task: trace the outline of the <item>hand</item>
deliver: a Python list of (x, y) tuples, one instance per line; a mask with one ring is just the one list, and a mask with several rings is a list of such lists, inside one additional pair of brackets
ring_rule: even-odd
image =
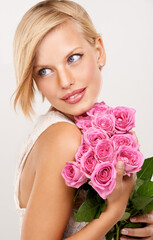
[[(120, 239), (129, 240), (136, 239), (136, 237), (141, 237), (142, 239), (143, 240), (153, 240), (153, 211), (150, 212), (144, 215), (136, 216), (130, 219), (132, 223), (133, 222), (134, 223), (139, 222), (148, 224), (145, 226), (147, 227), (141, 228), (130, 228), (122, 229), (121, 231), (122, 235)], [(133, 237), (135, 238), (132, 238)]]
[(124, 212), (126, 208), (129, 197), (135, 185), (136, 181), (136, 174), (132, 173), (130, 177), (126, 175), (125, 177), (124, 174), (124, 162), (120, 161), (117, 164), (116, 168), (117, 174), (116, 181), (116, 185), (113, 191), (107, 198), (107, 207), (112, 207), (117, 209), (119, 215), (120, 213), (120, 219), (124, 213)]

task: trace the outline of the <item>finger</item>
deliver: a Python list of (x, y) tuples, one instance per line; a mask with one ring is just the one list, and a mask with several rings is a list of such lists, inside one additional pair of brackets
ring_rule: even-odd
[(141, 222), (146, 223), (153, 224), (153, 211), (146, 214), (142, 215), (140, 215), (138, 217), (138, 215), (132, 218), (130, 218), (130, 221), (133, 222)]
[[(135, 237), (134, 238), (125, 236), (123, 236), (121, 234), (120, 239), (121, 240), (133, 240), (140, 239)], [(141, 240), (153, 240), (153, 239), (152, 235), (151, 237), (147, 237), (143, 238), (142, 237)]]
[(139, 144), (138, 139), (135, 132), (133, 131), (132, 130), (132, 134), (135, 138), (137, 144)]
[(125, 228), (121, 230), (121, 232), (122, 234), (127, 236), (128, 234), (128, 236), (139, 237), (149, 237), (153, 235), (153, 225), (149, 225), (143, 228)]
[[(139, 147), (140, 147), (138, 139), (134, 131), (132, 131), (132, 135), (135, 137), (135, 141), (138, 146)], [(138, 151), (140, 151), (140, 149), (138, 147)]]
[(124, 181), (125, 179), (127, 183), (130, 184), (131, 184), (132, 187), (134, 187), (136, 183), (137, 178), (136, 173), (131, 173), (131, 175), (129, 176), (125, 175), (124, 177)]
[(123, 177), (124, 173), (124, 162), (122, 161), (118, 161), (116, 167), (117, 175), (116, 179), (116, 183), (118, 183), (122, 182)]

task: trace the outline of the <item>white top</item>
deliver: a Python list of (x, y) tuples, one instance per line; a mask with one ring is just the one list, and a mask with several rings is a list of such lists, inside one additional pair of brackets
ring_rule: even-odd
[[(24, 215), (26, 211), (26, 209), (24, 208), (20, 208), (19, 197), (18, 199), (19, 187), (19, 183), (22, 170), (26, 159), (28, 155), (34, 144), (40, 135), (50, 126), (55, 123), (60, 122), (68, 122), (72, 124), (74, 124), (71, 120), (61, 113), (57, 111), (50, 111), (45, 114), (46, 115), (41, 115), (38, 119), (32, 131), (28, 136), (23, 147), (23, 148), (19, 157), (19, 161), (17, 165), (15, 180), (15, 190), (14, 195), (16, 207), (16, 209), (19, 215), (20, 221), (20, 232)], [(69, 237), (83, 228), (87, 223), (83, 222), (79, 223), (80, 222), (75, 222), (73, 215), (73, 212), (69, 220), (69, 222), (64, 233), (63, 239), (64, 238)], [(85, 192), (82, 191), (76, 203), (75, 204), (73, 211), (76, 209), (77, 209), (84, 199), (85, 197)]]

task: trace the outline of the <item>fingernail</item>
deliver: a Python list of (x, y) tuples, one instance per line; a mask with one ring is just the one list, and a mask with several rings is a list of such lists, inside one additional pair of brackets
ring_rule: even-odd
[(122, 229), (121, 232), (123, 234), (128, 234), (128, 231), (126, 229)]
[(122, 161), (118, 161), (117, 164), (117, 168), (124, 168), (124, 162)]
[(134, 218), (130, 218), (130, 221), (135, 222), (136, 220), (135, 216)]
[(126, 238), (122, 237), (120, 237), (120, 240), (126, 240)]

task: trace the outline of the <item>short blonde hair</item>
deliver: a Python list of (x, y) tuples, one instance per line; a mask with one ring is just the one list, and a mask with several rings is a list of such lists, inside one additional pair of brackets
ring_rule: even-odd
[(14, 39), (14, 62), (17, 84), (17, 88), (15, 94), (14, 105), (15, 109), (18, 102), (23, 112), (26, 116), (30, 116), (33, 111), (32, 104), (34, 100), (34, 94), (35, 90), (32, 76), (35, 57), (36, 49), (38, 45), (45, 35), (52, 29), (61, 24), (69, 19), (71, 19), (77, 23), (80, 27), (83, 34), (85, 38), (90, 44), (94, 44), (96, 38), (100, 36), (96, 31), (90, 18), (86, 11), (78, 4), (72, 1), (66, 0), (60, 0), (62, 1), (54, 0), (47, 0), (38, 3), (31, 8), (26, 13), (23, 17), (17, 28)]

